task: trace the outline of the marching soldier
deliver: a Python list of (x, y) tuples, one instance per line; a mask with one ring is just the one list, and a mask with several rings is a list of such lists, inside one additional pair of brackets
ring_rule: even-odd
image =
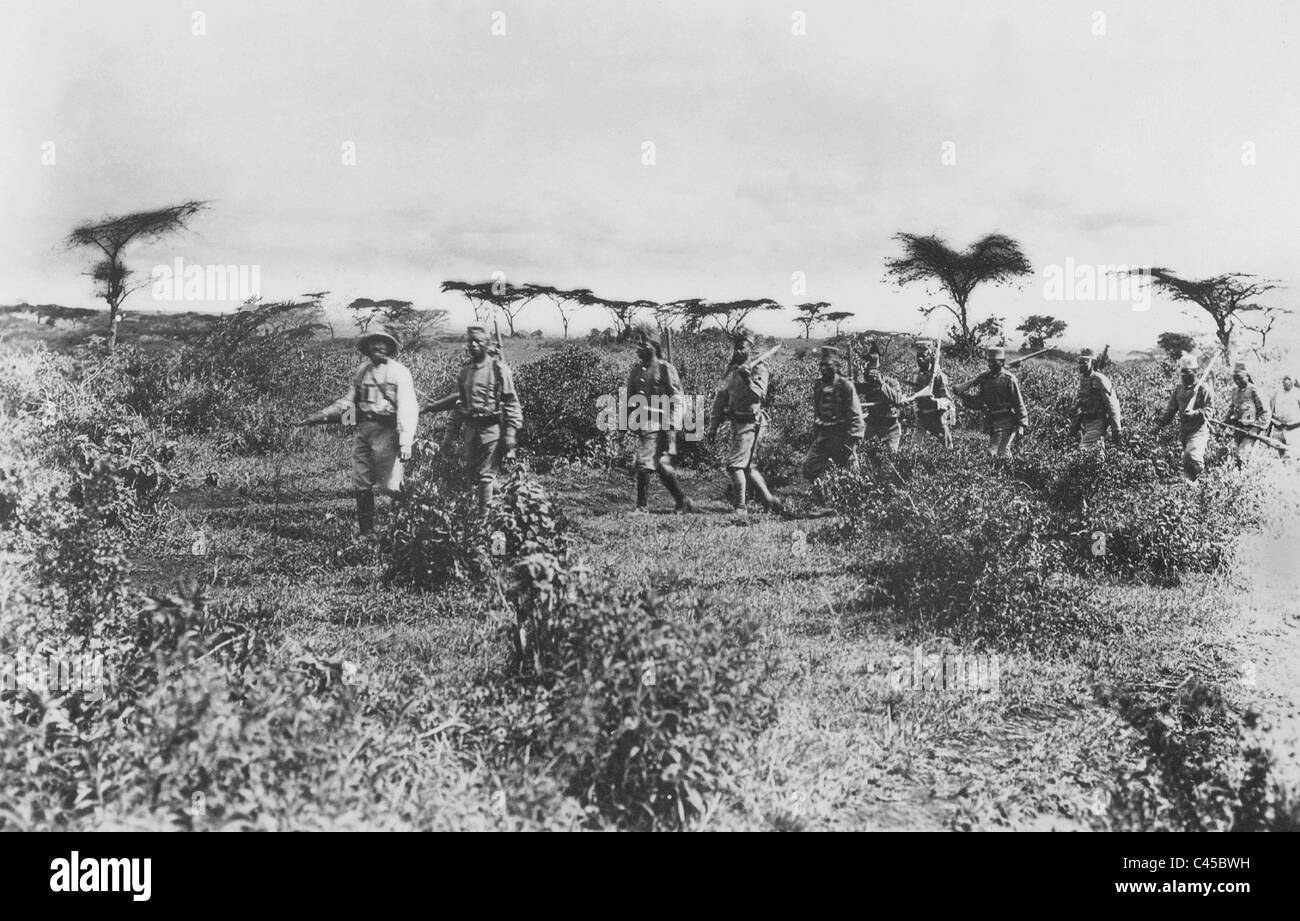
[(677, 369), (662, 357), (661, 347), (642, 329), (637, 336), (637, 362), (631, 367), (626, 384), (629, 420), (640, 416), (637, 426), (629, 425), (637, 441), (635, 464), (636, 488), (636, 510), (647, 511), (650, 477), (655, 471), (674, 499), (676, 511), (693, 512), (693, 503), (685, 496), (671, 461), (676, 454), (676, 438), (682, 424), (684, 395)]
[(451, 411), (453, 432), (459, 426), (465, 454), (465, 473), (476, 478), (479, 507), (484, 510), (491, 501), (501, 461), (514, 458), (518, 430), (523, 427), (523, 417), (511, 370), (500, 357), (490, 354), (489, 337), (484, 326), (468, 326), (467, 351), (470, 359), (460, 369), (456, 392), (423, 406), (422, 412)]
[[(1296, 436), (1291, 434), (1300, 428), (1300, 389), (1295, 388), (1292, 376), (1286, 375), (1282, 378), (1281, 389), (1274, 394), (1270, 402), (1270, 411), (1272, 422), (1272, 430), (1274, 438), (1283, 445), (1289, 445)], [(1286, 460), (1289, 452), (1285, 449), (1278, 449), (1279, 455)]]
[(1079, 388), (1075, 403), (1072, 433), (1079, 438), (1079, 447), (1086, 451), (1105, 452), (1105, 434), (1110, 429), (1117, 444), (1122, 437), (1121, 413), (1120, 406), (1112, 384), (1108, 377), (1096, 368), (1097, 358), (1092, 349), (1084, 348), (1080, 353), (1078, 361), (1080, 376)]
[(955, 407), (951, 398), (947, 375), (938, 368), (938, 350), (939, 344), (937, 340), (918, 339), (915, 346), (918, 370), (918, 376), (913, 385), (914, 392), (929, 391), (927, 395), (916, 397), (914, 402), (918, 426), (941, 440), (947, 449), (953, 446), (951, 427), (954, 421)]
[(1008, 461), (1012, 454), (1012, 445), (1016, 437), (1024, 435), (1027, 430), (1027, 411), (1018, 380), (1013, 374), (1005, 370), (1005, 348), (991, 347), (986, 350), (987, 371), (959, 386), (955, 392), (963, 397), (976, 385), (980, 386), (979, 406), (984, 412), (984, 429), (989, 438), (988, 450), (990, 458)]
[(748, 330), (740, 329), (733, 336), (733, 354), (730, 365), (715, 398), (709, 424), (708, 437), (714, 438), (722, 421), (730, 422), (731, 434), (726, 463), (731, 483), (730, 495), (737, 514), (744, 515), (747, 483), (752, 484), (760, 500), (769, 511), (780, 512), (784, 506), (770, 491), (756, 464), (757, 450), (768, 418), (761, 404), (766, 395), (770, 377), (766, 362), (760, 359), (750, 362), (750, 354), (754, 346), (754, 337)]
[(900, 385), (891, 378), (885, 378), (882, 372), (880, 354), (871, 352), (867, 357), (864, 380), (857, 391), (866, 415), (865, 430), (868, 441), (883, 446), (891, 455), (899, 449), (902, 432), (900, 418), (904, 402)]
[(813, 390), (814, 426), (814, 440), (804, 460), (802, 471), (805, 478), (813, 482), (832, 465), (853, 469), (857, 467), (856, 445), (862, 439), (865, 430), (860, 402), (855, 387), (840, 371), (841, 354), (835, 346), (821, 346), (819, 368), (821, 376)]
[(1233, 372), (1234, 390), (1231, 395), (1228, 409), (1222, 421), (1236, 429), (1233, 434), (1234, 442), (1233, 451), (1237, 466), (1240, 467), (1256, 441), (1247, 437), (1249, 432), (1263, 433), (1270, 423), (1270, 413), (1253, 383), (1244, 363), (1236, 363)]
[(1164, 412), (1155, 426), (1160, 429), (1178, 416), (1180, 437), (1182, 445), (1182, 464), (1185, 477), (1189, 480), (1195, 481), (1204, 470), (1204, 458), (1208, 442), (1210, 414), (1213, 406), (1213, 394), (1207, 385), (1196, 380), (1197, 366), (1194, 358), (1188, 355), (1179, 360), (1179, 368), (1181, 383), (1174, 388)]
[(375, 489), (396, 497), (401, 488), (404, 462), (408, 461), (418, 422), (419, 411), (410, 371), (394, 359), (399, 347), (397, 340), (385, 331), (376, 330), (360, 338), (358, 348), (366, 357), (355, 373), (349, 389), (337, 400), (324, 409), (296, 423), (300, 425), (320, 425), (354, 415), (356, 428), (353, 446), (353, 482), (360, 533), (367, 534), (373, 532), (375, 516)]

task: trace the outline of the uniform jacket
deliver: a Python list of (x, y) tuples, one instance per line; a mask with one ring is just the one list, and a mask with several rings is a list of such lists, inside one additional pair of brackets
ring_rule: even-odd
[(1018, 379), (1008, 371), (1003, 369), (995, 373), (987, 371), (979, 377), (980, 389), (980, 402), (985, 413), (989, 417), (1012, 414), (1018, 426), (1026, 426), (1028, 422), (1027, 412)]
[(900, 385), (891, 378), (882, 378), (878, 384), (868, 380), (859, 385), (859, 396), (865, 411), (867, 422), (874, 424), (890, 424), (898, 419), (903, 402), (903, 397)]
[(820, 379), (814, 383), (813, 394), (814, 418), (821, 432), (836, 429), (851, 438), (862, 438), (866, 432), (860, 402), (854, 385), (845, 377), (837, 373), (829, 384)]
[[(629, 399), (633, 396), (652, 397), (668, 397), (667, 419), (659, 412), (650, 412), (653, 427), (651, 431), (682, 429), (684, 395), (678, 372), (672, 364), (654, 356), (646, 367), (639, 361), (630, 369), (626, 383), (626, 390), (629, 400), (629, 414), (634, 410)], [(660, 400), (652, 400), (647, 404), (651, 409), (664, 410)]]
[(1271, 414), (1253, 384), (1247, 384), (1245, 388), (1233, 387), (1225, 421), (1235, 424), (1245, 426), (1257, 423), (1261, 426), (1267, 426)]
[(952, 399), (947, 375), (941, 371), (920, 374), (914, 386), (915, 391), (919, 391), (928, 387), (932, 388), (932, 396), (918, 398), (915, 402), (916, 412), (925, 413), (938, 411), (942, 408), (937, 401), (941, 399)]
[(1121, 411), (1119, 402), (1111, 382), (1106, 375), (1094, 370), (1081, 379), (1075, 403), (1075, 417), (1076, 421), (1104, 418), (1111, 420), (1112, 424), (1118, 429), (1121, 423)]
[(761, 404), (766, 395), (770, 377), (770, 372), (765, 362), (761, 362), (749, 371), (748, 378), (741, 374), (738, 367), (729, 368), (715, 397), (713, 407), (712, 418), (719, 422), (723, 420), (744, 422), (757, 420), (762, 414)]
[(1271, 416), (1275, 425), (1282, 426), (1289, 426), (1300, 424), (1300, 388), (1294, 387), (1290, 390), (1280, 389), (1273, 395), (1270, 402)]
[(382, 364), (375, 364), (368, 359), (359, 366), (347, 391), (321, 413), (328, 419), (338, 419), (352, 409), (359, 415), (367, 414), (395, 420), (400, 446), (410, 448), (418, 425), (419, 408), (410, 372), (404, 365), (390, 358)]
[[(1207, 426), (1208, 411), (1213, 407), (1213, 394), (1206, 384), (1196, 383), (1189, 387), (1180, 383), (1174, 388), (1165, 410), (1158, 423), (1161, 427), (1179, 416), (1181, 433), (1188, 435), (1195, 433)], [(1196, 414), (1192, 419), (1186, 420), (1180, 414), (1190, 410)]]
[(519, 430), (523, 425), (522, 408), (516, 391), (511, 370), (505, 363), (490, 356), (481, 367), (472, 361), (464, 363), (459, 373), (455, 392), (426, 406), (425, 410), (431, 412), (452, 410), (456, 421), (466, 418), (482, 418), (501, 415), (507, 429)]

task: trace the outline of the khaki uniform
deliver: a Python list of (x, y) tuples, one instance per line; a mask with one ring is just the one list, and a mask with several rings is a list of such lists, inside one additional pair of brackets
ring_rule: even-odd
[(1248, 383), (1245, 387), (1235, 387), (1230, 396), (1229, 405), (1224, 421), (1238, 429), (1234, 434), (1234, 454), (1239, 461), (1245, 459), (1259, 442), (1246, 436), (1246, 431), (1259, 431), (1261, 434), (1270, 423), (1270, 412), (1252, 383)]
[(837, 374), (829, 384), (819, 379), (814, 386), (813, 397), (815, 435), (814, 440), (803, 462), (802, 472), (804, 477), (810, 481), (817, 479), (832, 465), (850, 468), (857, 467), (854, 445), (864, 437), (865, 427), (860, 402), (854, 385), (844, 376)]
[(1105, 434), (1111, 428), (1118, 432), (1121, 428), (1121, 414), (1120, 405), (1111, 382), (1107, 376), (1099, 371), (1094, 370), (1082, 377), (1075, 403), (1075, 428), (1080, 437), (1079, 446), (1086, 451), (1105, 452)]
[[(1297, 429), (1300, 429), (1300, 389), (1294, 386), (1289, 390), (1279, 389), (1270, 400), (1270, 413), (1272, 421), (1272, 437), (1283, 444), (1292, 445), (1297, 437)], [(1279, 455), (1285, 457), (1289, 452), (1279, 450)]]
[(342, 397), (320, 412), (329, 420), (348, 419), (350, 414), (355, 416), (356, 426), (352, 456), (354, 490), (361, 491), (379, 490), (394, 495), (402, 486), (403, 469), (399, 451), (412, 445), (418, 424), (419, 409), (410, 372), (405, 366), (390, 358), (380, 365), (364, 360), (354, 375), (352, 384)]
[(760, 362), (745, 377), (737, 367), (729, 368), (714, 401), (712, 415), (714, 420), (725, 420), (731, 423), (731, 434), (726, 465), (729, 470), (748, 469), (755, 464), (757, 452), (768, 418), (761, 405), (766, 394), (771, 374), (765, 362)]
[[(661, 457), (674, 457), (677, 453), (676, 436), (682, 425), (684, 395), (678, 372), (672, 364), (654, 356), (647, 367), (638, 362), (631, 368), (626, 383), (628, 399), (628, 428), (636, 439), (635, 470), (656, 470)], [(633, 402), (633, 396), (642, 398)]]
[(987, 371), (979, 377), (980, 394), (979, 403), (984, 412), (984, 430), (989, 439), (989, 455), (1001, 459), (1010, 459), (1013, 442), (1020, 428), (1027, 425), (1027, 411), (1017, 377), (1003, 368), (996, 373)]
[[(500, 441), (504, 435), (510, 438), (523, 426), (523, 415), (510, 368), (500, 359), (488, 356), (480, 363), (466, 362), (459, 373), (456, 392), (426, 406), (425, 411), (434, 412), (452, 410), (453, 433), (458, 426), (462, 441), (466, 474), (475, 478), (479, 484), (493, 484), (500, 469)], [(503, 419), (506, 431), (502, 431)]]
[(931, 387), (931, 396), (917, 398), (914, 402), (918, 427), (943, 441), (946, 447), (952, 447), (951, 427), (955, 422), (955, 405), (952, 399), (947, 375), (941, 371), (934, 372), (932, 361), (927, 368), (919, 369), (922, 373), (914, 383), (915, 392)]
[[(1164, 413), (1158, 422), (1159, 427), (1168, 424), (1177, 416), (1180, 424), (1180, 438), (1183, 446), (1182, 459), (1184, 473), (1189, 479), (1196, 480), (1203, 471), (1205, 452), (1208, 444), (1209, 428), (1208, 418), (1213, 405), (1213, 394), (1205, 384), (1194, 384), (1190, 387), (1180, 383), (1172, 393)], [(1189, 410), (1195, 414), (1189, 419), (1181, 414)]]
[(865, 435), (869, 441), (884, 446), (891, 452), (898, 451), (901, 439), (901, 413), (903, 398), (900, 385), (892, 379), (883, 377), (877, 381), (867, 380), (856, 386), (865, 414)]

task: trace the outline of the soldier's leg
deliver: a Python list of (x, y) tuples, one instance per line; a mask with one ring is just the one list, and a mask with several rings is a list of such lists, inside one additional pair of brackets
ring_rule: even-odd
[(1199, 478), (1204, 469), (1204, 459), (1206, 448), (1208, 444), (1208, 425), (1190, 435), (1184, 443), (1183, 456), (1184, 473), (1189, 480), (1194, 481)]
[(744, 510), (746, 501), (746, 473), (744, 469), (728, 468), (728, 473), (731, 483), (731, 497), (734, 509)]
[(1105, 454), (1105, 441), (1104, 436), (1108, 423), (1107, 419), (1087, 419), (1082, 424), (1082, 430), (1080, 434), (1079, 446), (1082, 451)]
[(746, 471), (753, 451), (757, 425), (753, 423), (742, 423), (733, 421), (730, 426), (731, 430), (729, 449), (726, 464), (731, 483), (731, 498), (734, 508), (741, 510), (745, 509), (747, 480)]
[(1001, 431), (999, 435), (997, 449), (997, 459), (1004, 461), (1009, 461), (1012, 456), (1012, 447), (1016, 437), (1016, 430), (1014, 426), (1010, 426)]
[(356, 513), (360, 533), (367, 534), (373, 532), (374, 522), (374, 501), (373, 452), (370, 439), (372, 422), (361, 422), (355, 429), (352, 457), (353, 472), (352, 481), (356, 505)]
[(749, 453), (749, 461), (745, 469), (745, 473), (756, 494), (767, 509), (779, 512), (782, 508), (782, 503), (772, 494), (757, 467), (757, 455), (764, 428), (762, 424), (753, 425), (752, 442)]
[(375, 489), (395, 498), (400, 492), (403, 478), (403, 467), (400, 457), (400, 445), (396, 425), (391, 426), (379, 426), (372, 440), (372, 468), (374, 472)]
[(634, 468), (634, 476), (636, 487), (636, 508), (640, 510), (648, 508), (648, 492), (650, 480), (655, 461), (654, 457), (656, 444), (655, 433), (649, 432), (637, 432), (636, 436)]
[(499, 424), (494, 422), (480, 427), (476, 438), (477, 488), (480, 511), (486, 510), (493, 498), (499, 463), (497, 450), (499, 439)]
[(816, 436), (805, 457), (802, 466), (802, 474), (807, 481), (813, 482), (827, 470), (831, 460), (829, 453), (830, 443), (829, 438), (823, 433), (819, 432)]
[(676, 471), (672, 464), (672, 455), (666, 452), (658, 456), (656, 463), (659, 477), (674, 499), (676, 511), (693, 511), (693, 503), (686, 497), (678, 479)]
[(901, 442), (901, 437), (902, 431), (900, 423), (895, 422), (893, 426), (884, 433), (883, 438), (883, 444), (888, 454), (892, 455), (898, 452)]

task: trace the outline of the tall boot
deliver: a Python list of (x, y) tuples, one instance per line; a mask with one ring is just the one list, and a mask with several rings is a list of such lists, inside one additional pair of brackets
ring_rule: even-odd
[(360, 533), (366, 535), (373, 532), (375, 519), (375, 500), (373, 492), (369, 490), (357, 490), (355, 495), (357, 510), (357, 517)]
[(755, 469), (748, 470), (748, 476), (760, 500), (768, 511), (779, 513), (783, 510), (783, 503), (770, 492), (762, 475)]
[(492, 501), (494, 493), (494, 482), (490, 480), (486, 481), (481, 481), (478, 485), (478, 499), (480, 512), (485, 512)]
[(636, 470), (636, 509), (645, 511), (648, 507), (648, 492), (651, 473), (647, 470)]
[(744, 511), (746, 500), (746, 484), (745, 471), (741, 469), (733, 469), (728, 471), (731, 478), (731, 484), (730, 497), (734, 508), (738, 511)]
[(693, 511), (693, 505), (683, 492), (674, 469), (667, 465), (661, 465), (658, 469), (659, 478), (674, 499), (676, 511)]

